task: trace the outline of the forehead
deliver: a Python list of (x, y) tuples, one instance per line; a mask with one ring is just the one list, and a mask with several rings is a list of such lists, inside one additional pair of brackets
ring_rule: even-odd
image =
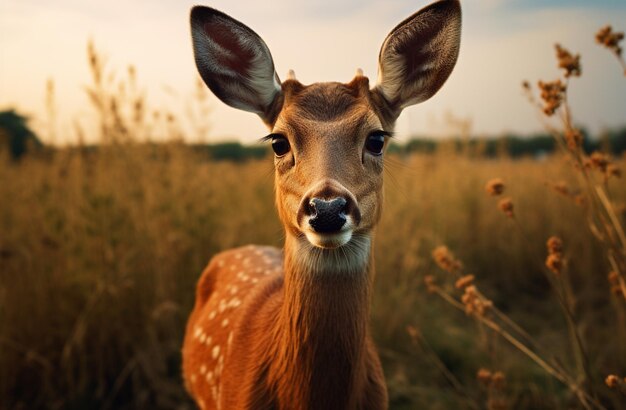
[(371, 104), (367, 84), (361, 84), (353, 82), (348, 84), (336, 83), (317, 83), (307, 86), (303, 86), (298, 83), (289, 85), (285, 89), (285, 102), (276, 124), (277, 128), (289, 128), (297, 135), (320, 129), (328, 130), (339, 127), (344, 133), (356, 130), (363, 127), (381, 127), (380, 122)]

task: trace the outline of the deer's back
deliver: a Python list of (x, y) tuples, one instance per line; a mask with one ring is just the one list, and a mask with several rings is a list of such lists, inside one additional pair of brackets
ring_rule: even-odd
[[(222, 252), (213, 257), (197, 284), (195, 304), (188, 323), (183, 348), (183, 373), (187, 390), (194, 396), (202, 408), (219, 408), (218, 403), (230, 400), (222, 395), (224, 380), (225, 366), (230, 366), (229, 358), (233, 350), (233, 340), (240, 340), (242, 336), (248, 338), (252, 336), (247, 317), (257, 312), (268, 298), (267, 294), (277, 287), (276, 282), (282, 283), (282, 251), (272, 247), (251, 245)], [(229, 368), (228, 374), (234, 369)]]

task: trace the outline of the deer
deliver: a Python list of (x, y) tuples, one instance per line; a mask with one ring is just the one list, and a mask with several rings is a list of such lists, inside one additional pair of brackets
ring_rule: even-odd
[(263, 139), (272, 143), (276, 210), (284, 229), (284, 249), (251, 245), (221, 252), (212, 258), (197, 283), (194, 306), (187, 323), (182, 350), (182, 371), (186, 389), (201, 409), (331, 409), (387, 409), (388, 395), (381, 362), (369, 331), (370, 303), (374, 275), (373, 244), (375, 228), (381, 217), (383, 198), (383, 160), (398, 117), (404, 108), (428, 100), (442, 87), (456, 64), (460, 48), (461, 10), (459, 0), (440, 0), (424, 7), (397, 25), (386, 37), (379, 52), (378, 77), (373, 88), (360, 68), (350, 83), (324, 82), (302, 85), (290, 69), (286, 81), (279, 80), (269, 48), (258, 34), (242, 23), (217, 10), (202, 6), (192, 7), (190, 18), (194, 57), (199, 74), (211, 91), (226, 105), (258, 115), (271, 132)]

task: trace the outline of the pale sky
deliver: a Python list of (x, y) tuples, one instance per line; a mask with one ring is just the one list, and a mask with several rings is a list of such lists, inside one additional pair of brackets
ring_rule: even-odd
[[(136, 66), (140, 85), (145, 88), (150, 106), (183, 112), (185, 96), (191, 95), (196, 77), (188, 21), (189, 10), (193, 4), (205, 4), (221, 10), (248, 25), (264, 39), (272, 53), (278, 74), (284, 79), (289, 69), (294, 69), (299, 80), (305, 84), (320, 81), (350, 81), (359, 66), (374, 83), (379, 49), (388, 32), (403, 19), (427, 4), (428, 0), (348, 0), (292, 1), (214, 0), (209, 3), (185, 0), (1, 0), (0, 5), (0, 110), (14, 107), (33, 118), (32, 126), (46, 138), (45, 91), (47, 78), (52, 78), (56, 85), (60, 140), (73, 142), (76, 137), (71, 123), (78, 121), (85, 126), (94, 116), (82, 87), (90, 83), (86, 55), (86, 43), (90, 37), (108, 59), (109, 66), (122, 73), (130, 63)], [(593, 131), (626, 124), (626, 80), (618, 63), (611, 54), (594, 43), (594, 33), (606, 23), (621, 31), (626, 30), (626, 0), (463, 0), (464, 15), (460, 57), (454, 72), (441, 91), (429, 101), (405, 110), (398, 122), (397, 131), (401, 141), (414, 134), (440, 136), (450, 132), (445, 119), (450, 116), (471, 120), (473, 134), (496, 135), (506, 132), (529, 133), (541, 129), (535, 114), (522, 95), (520, 85), (525, 78), (535, 84), (538, 79), (551, 80), (557, 77), (553, 43), (558, 42), (573, 52), (582, 54), (583, 77), (572, 81), (570, 96), (575, 118)], [(210, 142), (234, 138), (250, 143), (268, 132), (256, 115), (229, 108), (214, 97), (212, 104)]]

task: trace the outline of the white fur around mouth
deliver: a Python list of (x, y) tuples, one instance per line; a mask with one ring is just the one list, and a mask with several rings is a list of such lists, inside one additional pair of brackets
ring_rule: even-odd
[(323, 233), (318, 233), (311, 230), (306, 230), (305, 234), (309, 242), (314, 246), (327, 249), (331, 248), (337, 248), (344, 245), (349, 242), (352, 237), (352, 229), (345, 229), (347, 230), (342, 230), (336, 233), (325, 234)]
[(347, 216), (347, 219), (340, 231), (333, 233), (322, 233), (316, 232), (309, 226), (304, 231), (306, 237), (310, 244), (318, 248), (331, 249), (340, 247), (348, 243), (352, 239), (353, 231), (353, 225), (351, 216)]

